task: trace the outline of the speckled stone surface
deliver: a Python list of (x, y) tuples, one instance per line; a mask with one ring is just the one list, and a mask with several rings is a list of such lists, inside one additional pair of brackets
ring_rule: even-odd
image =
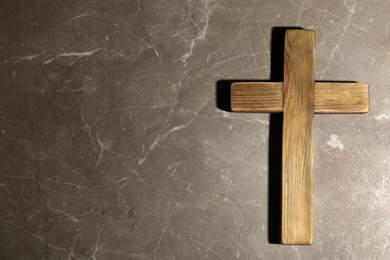
[[(258, 1), (22, 1), (0, 1), (0, 137), (0, 204), (0, 259), (388, 259), (390, 255), (390, 36), (390, 2), (385, 0), (361, 1), (280, 0)], [(280, 40), (274, 34), (281, 27), (313, 28), (316, 32), (316, 80), (369, 82), (371, 107), (370, 113), (357, 115), (316, 115), (314, 147), (314, 244), (310, 246), (285, 246), (277, 243), (278, 165), (276, 137), (280, 131), (269, 114), (245, 114), (229, 112), (217, 103), (225, 101), (228, 80), (270, 80), (278, 65), (270, 62), (278, 55), (272, 45)]]

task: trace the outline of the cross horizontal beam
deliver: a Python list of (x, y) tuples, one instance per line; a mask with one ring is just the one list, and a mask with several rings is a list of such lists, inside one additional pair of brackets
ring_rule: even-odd
[[(315, 82), (315, 113), (366, 113), (369, 109), (369, 88), (367, 83), (343, 83), (321, 82)], [(235, 112), (258, 112), (262, 113), (283, 112), (283, 82), (236, 82), (231, 85), (231, 109)]]

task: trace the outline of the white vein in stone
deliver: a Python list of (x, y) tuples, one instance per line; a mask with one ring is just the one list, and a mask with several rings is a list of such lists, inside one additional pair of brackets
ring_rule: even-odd
[(376, 118), (374, 119), (379, 120), (386, 119), (390, 119), (390, 114), (381, 114), (374, 117)]
[(340, 150), (344, 150), (344, 146), (339, 139), (339, 136), (337, 135), (332, 134), (331, 137), (331, 139), (326, 143), (333, 148), (339, 148)]
[(77, 56), (77, 57), (73, 62), (69, 64), (69, 66), (73, 65), (77, 60), (85, 56), (90, 56), (94, 54), (96, 52), (102, 49), (103, 48), (99, 48), (91, 51), (81, 52), (72, 52), (59, 54), (59, 55), (55, 57), (44, 62), (43, 61), (43, 65), (49, 64), (50, 63), (56, 59), (60, 57), (64, 57)]

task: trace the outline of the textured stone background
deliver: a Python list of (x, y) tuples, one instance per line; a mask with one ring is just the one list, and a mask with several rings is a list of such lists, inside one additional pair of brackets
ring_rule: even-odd
[[(0, 2), (0, 130), (0, 204), (0, 259), (376, 259), (388, 259), (390, 255), (390, 183), (388, 175), (390, 167), (390, 3), (386, 0), (360, 1), (349, 0), (339, 1), (304, 0), (286, 1), (119, 1), (38, 1), (6, 0)], [(271, 47), (278, 38), (271, 36), (276, 27), (297, 26), (316, 30), (316, 80), (353, 81), (370, 83), (371, 111), (362, 115), (315, 115), (314, 244), (310, 246), (285, 246), (272, 243), (277, 229), (277, 191), (277, 177), (268, 170), (270, 165), (276, 168), (272, 137), (278, 129), (270, 125), (270, 115), (231, 113), (217, 107), (216, 95), (227, 86), (220, 80), (243, 79), (269, 80), (276, 67), (269, 62), (276, 56)]]

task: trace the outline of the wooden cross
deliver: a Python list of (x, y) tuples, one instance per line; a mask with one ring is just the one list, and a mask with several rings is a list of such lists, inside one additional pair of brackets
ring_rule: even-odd
[(358, 83), (337, 83), (315, 82), (314, 56), (315, 34), (314, 30), (287, 30), (285, 36), (284, 65), (284, 82), (234, 82), (231, 87), (231, 110), (237, 112), (283, 112), (282, 161), (282, 167), (281, 240), (281, 244), (312, 244), (313, 238), (313, 129), (314, 113), (363, 113), (368, 112), (369, 104), (368, 84)]

